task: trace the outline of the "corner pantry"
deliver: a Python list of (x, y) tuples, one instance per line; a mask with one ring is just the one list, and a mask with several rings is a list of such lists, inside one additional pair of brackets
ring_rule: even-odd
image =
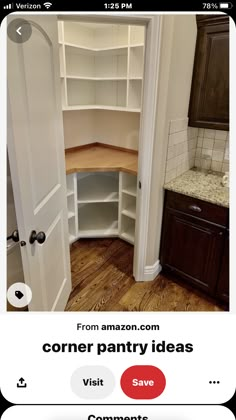
[(142, 108), (142, 88), (144, 63), (145, 27), (122, 24), (65, 21), (60, 20), (58, 24), (61, 89), (64, 128), (69, 240), (70, 244), (85, 238), (119, 238), (135, 246), (137, 181), (140, 113)]

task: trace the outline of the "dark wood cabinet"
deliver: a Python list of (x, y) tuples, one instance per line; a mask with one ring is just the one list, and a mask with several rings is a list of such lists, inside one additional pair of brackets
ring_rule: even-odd
[(210, 296), (226, 302), (228, 301), (228, 271), (227, 242), (225, 239), (227, 235), (228, 213), (228, 209), (183, 195), (174, 192), (166, 191), (162, 235), (160, 260), (164, 271), (171, 273), (186, 283), (196, 288), (205, 292)]
[(217, 297), (227, 303), (229, 300), (229, 232), (228, 230), (225, 236), (225, 240), (224, 244), (223, 253), (220, 266), (220, 273), (217, 286)]
[(205, 15), (201, 16), (197, 16), (197, 25), (198, 29), (192, 83), (189, 110), (189, 125), (191, 126), (224, 130), (229, 130), (229, 17), (225, 15)]

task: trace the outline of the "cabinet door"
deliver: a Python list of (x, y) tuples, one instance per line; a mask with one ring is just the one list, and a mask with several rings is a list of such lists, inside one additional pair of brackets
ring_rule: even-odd
[(229, 231), (225, 237), (225, 240), (223, 252), (223, 256), (221, 261), (220, 272), (217, 288), (217, 296), (222, 300), (227, 303), (229, 302)]
[(167, 208), (165, 211), (163, 230), (161, 261), (163, 268), (176, 274), (189, 283), (196, 286), (209, 294), (214, 295), (215, 292), (223, 241), (222, 238), (223, 233), (222, 229), (218, 226), (173, 210)]
[(198, 23), (198, 31), (194, 67), (191, 93), (189, 113), (189, 125), (194, 126), (225, 130), (229, 130), (229, 24), (224, 22), (224, 19), (217, 24), (217, 18), (212, 21), (208, 18), (207, 22)]

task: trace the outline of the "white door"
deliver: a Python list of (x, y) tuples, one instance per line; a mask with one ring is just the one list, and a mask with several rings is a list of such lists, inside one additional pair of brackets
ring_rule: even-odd
[[(71, 283), (66, 194), (66, 183), (64, 153), (64, 146), (60, 89), (59, 59), (56, 17), (34, 16), (25, 16), (32, 28), (32, 33), (28, 41), (19, 44), (8, 39), (8, 148), (20, 241), (25, 241), (26, 245), (21, 247), (22, 258), (25, 282), (32, 290), (32, 300), (29, 306), (29, 311), (46, 311), (64, 310), (71, 290)], [(46, 241), (40, 245), (36, 239), (32, 245), (29, 240), (32, 231), (46, 233)], [(8, 22), (12, 21), (15, 17), (11, 16)]]

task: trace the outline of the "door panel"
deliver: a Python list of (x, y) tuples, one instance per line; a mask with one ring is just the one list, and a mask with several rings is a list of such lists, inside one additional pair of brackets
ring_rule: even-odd
[[(32, 183), (32, 191), (34, 206), (36, 209), (42, 200), (60, 183), (58, 166), (59, 164), (57, 153), (57, 134), (55, 128), (57, 121), (57, 115), (54, 111), (56, 98), (55, 91), (55, 78), (54, 63), (52, 59), (52, 55), (53, 46), (46, 34), (42, 33), (40, 27), (32, 25), (32, 34), (30, 39), (23, 48), (23, 56), (20, 62), (22, 68), (19, 70), (25, 72), (25, 78), (27, 82), (25, 86), (28, 106), (29, 134), (30, 138), (29, 149), (29, 159), (31, 163), (30, 167)], [(35, 55), (35, 45), (37, 45), (37, 60), (31, 60)], [(53, 163), (58, 170), (49, 171), (53, 161)]]
[[(62, 285), (66, 279), (66, 269), (64, 256), (65, 252), (65, 248), (64, 231), (61, 215), (58, 215), (56, 219), (54, 220), (46, 233), (47, 239), (45, 246), (39, 245), (39, 248), (42, 271), (42, 281), (48, 280), (48, 284), (45, 284), (45, 290), (47, 289), (46, 299), (48, 308), (53, 309), (55, 298), (58, 294)], [(53, 282), (50, 280), (53, 279)]]
[[(32, 27), (32, 34), (28, 41), (21, 44), (17, 44), (8, 39), (8, 91), (9, 95), (8, 108), (8, 148), (20, 240), (26, 240), (26, 246), (21, 248), (25, 282), (32, 288), (33, 297), (28, 310), (64, 310), (71, 288), (71, 281), (69, 255), (69, 243), (67, 213), (63, 131), (60, 90), (59, 62), (56, 17), (36, 16), (29, 20)], [(36, 240), (32, 246), (29, 242), (29, 237), (32, 230), (46, 232), (46, 241), (42, 244), (38, 244)], [(12, 15), (9, 20), (13, 19)]]

